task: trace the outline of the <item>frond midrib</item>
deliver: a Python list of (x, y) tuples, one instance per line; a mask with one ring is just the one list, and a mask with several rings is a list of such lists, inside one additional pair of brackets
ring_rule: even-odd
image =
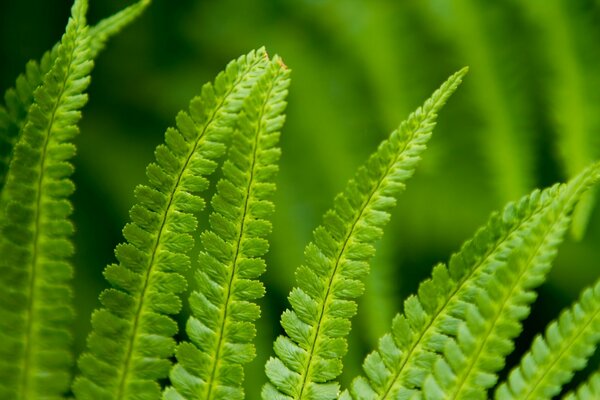
[(177, 178), (169, 195), (169, 199), (163, 215), (160, 227), (154, 244), (152, 249), (152, 253), (145, 276), (135, 315), (130, 337), (128, 342), (127, 349), (123, 371), (121, 377), (117, 394), (117, 398), (122, 398), (129, 375), (131, 359), (136, 342), (138, 325), (144, 304), (145, 295), (147, 290), (151, 274), (153, 270), (157, 251), (161, 244), (162, 236), (174, 197), (183, 175), (190, 161), (205, 137), (206, 132), (215, 119), (218, 112), (221, 111), (225, 103), (235, 88), (251, 70), (247, 70), (234, 82), (226, 93), (205, 124), (201, 132), (192, 149), (189, 153), (178, 174)]
[(568, 340), (561, 343), (565, 344), (558, 353), (558, 355), (543, 372), (534, 382), (534, 383), (530, 390), (524, 395), (523, 399), (526, 400), (534, 393), (536, 388), (540, 385), (544, 377), (548, 375), (553, 369), (560, 359), (561, 360), (566, 351), (571, 348), (571, 345), (577, 341), (577, 339), (585, 333), (587, 328), (593, 323), (600, 314), (600, 307), (597, 306), (595, 311), (592, 314), (589, 319), (581, 328), (577, 330), (577, 333)]
[[(382, 174), (376, 185), (362, 205), (359, 213), (353, 222), (335, 261), (334, 268), (330, 276), (327, 287), (326, 294), (321, 307), (318, 321), (314, 337), (311, 344), (307, 366), (305, 369), (298, 399), (302, 399), (302, 395), (312, 368), (312, 361), (322, 322), (326, 307), (328, 306), (329, 298), (334, 279), (336, 278), (341, 258), (345, 251), (350, 239), (353, 235), (354, 230), (361, 219), (368, 205), (383, 183), (390, 172), (409, 146), (410, 143), (416, 135), (416, 129), (412, 136), (404, 142), (404, 146), (398, 151), (398, 155), (394, 157), (387, 167), (384, 174)], [(424, 117), (422, 123), (430, 116)]]
[(73, 45), (73, 50), (69, 53), (68, 66), (63, 80), (61, 83), (60, 95), (54, 105), (51, 116), (47, 127), (41, 154), (40, 167), (40, 174), (37, 184), (36, 200), (33, 247), (30, 278), (28, 284), (28, 291), (30, 295), (28, 298), (26, 310), (26, 329), (23, 362), (23, 370), (19, 390), (20, 398), (27, 398), (24, 393), (28, 392), (29, 371), (31, 362), (31, 337), (33, 334), (33, 315), (36, 280), (38, 266), (39, 244), (41, 225), (40, 211), (41, 211), (44, 176), (46, 162), (47, 148), (50, 141), (50, 137), (58, 109), (62, 102), (63, 97), (65, 93), (67, 84), (77, 49), (77, 45)]
[[(473, 267), (452, 292), (443, 305), (433, 316), (419, 335), (417, 340), (408, 352), (403, 361), (394, 375), (386, 389), (379, 399), (386, 400), (391, 393), (396, 384), (407, 363), (420, 346), (425, 335), (430, 329), (441, 315), (445, 313), (446, 309), (455, 298), (458, 293), (460, 293), (470, 279), (475, 275), (480, 273), (479, 268), (490, 259), (490, 258), (496, 251), (499, 248), (510, 239), (513, 234), (522, 226), (536, 216), (535, 212), (530, 214), (518, 224), (511, 228), (497, 244), (494, 248), (489, 250), (486, 256), (483, 258)], [(541, 210), (549, 205), (542, 205)]]
[[(485, 333), (482, 338), (483, 339), (477, 349), (476, 356), (472, 357), (467, 370), (455, 393), (450, 399), (460, 399), (459, 395), (476, 363), (479, 359), (479, 356), (484, 348), (488, 338), (494, 330), (495, 324), (503, 314), (502, 312), (508, 305), (513, 298), (515, 293), (518, 289), (522, 289), (520, 285), (522, 279), (529, 270), (528, 268), (538, 254), (540, 250), (545, 243), (545, 240), (541, 240), (535, 247), (535, 251), (532, 252), (526, 264), (522, 269), (510, 290), (503, 300), (499, 311), (494, 317), (489, 329)], [(556, 225), (561, 222), (560, 218), (557, 218), (552, 225), (551, 225), (545, 230), (544, 239), (552, 232)]]
[(262, 118), (264, 116), (269, 97), (274, 89), (273, 80), (271, 80), (268, 92), (261, 108), (257, 121), (254, 149), (253, 150), (249, 181), (246, 190), (246, 196), (244, 202), (242, 217), (242, 221), (235, 249), (235, 255), (233, 259), (231, 270), (226, 291), (227, 292), (224, 307), (223, 316), (217, 343), (217, 349), (211, 371), (210, 379), (208, 383), (208, 389), (206, 399), (210, 400), (210, 396), (213, 390), (215, 377), (223, 340), (223, 335), (227, 319), (229, 302), (231, 295), (231, 287), (234, 281), (236, 272), (236, 266), (240, 251), (242, 239), (244, 235), (244, 230), (246, 223), (246, 217), (248, 213), (248, 208), (255, 170), (260, 139), (260, 135)]

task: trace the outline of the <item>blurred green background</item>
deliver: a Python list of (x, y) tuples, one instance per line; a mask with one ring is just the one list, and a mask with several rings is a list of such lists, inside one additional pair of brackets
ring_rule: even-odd
[[(293, 71), (287, 122), (281, 142), (283, 150), (268, 271), (264, 277), (267, 287), (257, 342), (259, 356), (247, 370), (248, 398), (256, 398), (264, 379), (262, 366), (279, 331), (278, 317), (287, 304), (285, 298), (294, 281), (293, 272), (301, 262), (303, 249), (332, 199), (374, 148), (451, 73), (466, 65), (472, 69), (463, 86), (443, 110), (429, 150), (397, 208), (373, 264), (367, 290), (354, 323), (350, 351), (345, 361), (344, 383), (358, 372), (363, 357), (387, 329), (403, 298), (416, 290), (418, 282), (428, 275), (433, 264), (445, 260), (485, 222), (490, 212), (536, 188), (565, 180), (600, 155), (600, 1), (586, 0), (349, 0), (343, 1), (321, 0), (156, 0), (143, 16), (112, 41), (96, 63), (78, 145), (75, 204), (76, 239), (77, 244), (75, 294), (78, 316), (76, 343), (79, 352), (84, 346), (91, 310), (98, 305), (97, 296), (105, 285), (101, 272), (107, 263), (114, 262), (113, 247), (122, 240), (121, 230), (133, 201), (133, 187), (144, 180), (144, 169), (176, 113), (232, 58), (264, 44), (270, 53), (279, 53)], [(59, 39), (69, 15), (70, 0), (4, 0), (0, 4), (0, 89), (9, 88), (30, 58), (38, 58)], [(523, 337), (516, 342), (519, 350), (528, 345), (533, 335), (577, 296), (580, 289), (597, 278), (600, 265), (600, 211), (577, 210), (579, 233), (590, 219), (585, 237), (578, 241), (570, 239), (563, 245), (548, 282), (542, 286)], [(124, 0), (91, 1), (89, 20), (93, 23), (131, 3)]]

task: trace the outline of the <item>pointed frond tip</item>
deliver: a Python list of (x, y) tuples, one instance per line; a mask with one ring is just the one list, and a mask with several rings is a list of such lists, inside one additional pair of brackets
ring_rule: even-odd
[[(29, 108), (33, 102), (34, 90), (41, 85), (44, 77), (51, 69), (57, 59), (58, 43), (52, 49), (44, 53), (39, 63), (32, 60), (27, 63), (25, 72), (17, 78), (15, 87), (7, 90), (4, 97), (5, 106), (0, 106), (0, 191), (3, 189), (8, 169), (13, 156), (13, 150), (25, 123)], [(90, 56), (93, 60), (105, 47), (109, 39), (138, 17), (151, 2), (147, 0), (143, 0), (132, 5), (112, 16), (105, 18), (96, 25), (89, 28), (89, 44)]]
[(163, 397), (167, 399), (217, 399), (230, 400), (243, 399), (243, 365), (254, 359), (255, 351), (253, 340), (256, 333), (255, 321), (261, 312), (255, 301), (265, 294), (264, 285), (257, 279), (267, 269), (264, 258), (269, 246), (267, 238), (271, 230), (271, 216), (274, 210), (273, 197), (280, 150), (277, 146), (283, 122), (290, 71), (282, 67), (281, 59), (276, 56), (244, 102), (237, 129), (230, 146), (228, 159), (222, 167), (223, 178), (217, 185), (217, 192), (211, 202), (214, 211), (209, 218), (212, 229), (202, 232), (202, 251), (198, 260), (199, 268), (196, 273), (196, 289), (190, 296), (191, 315), (187, 322), (186, 330), (191, 342), (183, 342), (177, 349), (177, 364), (173, 367), (170, 376), (173, 387), (167, 389)]
[(495, 374), (502, 368), (505, 356), (513, 349), (512, 341), (521, 331), (520, 321), (528, 315), (531, 303), (535, 298), (534, 289), (543, 282), (567, 228), (573, 208), (582, 195), (600, 179), (600, 164), (594, 164), (568, 183), (553, 186), (543, 191), (536, 190), (516, 203), (509, 203), (501, 213), (493, 213), (486, 226), (478, 230), (474, 238), (463, 245), (460, 251), (452, 256), (447, 267), (442, 264), (435, 266), (431, 278), (421, 283), (417, 295), (410, 296), (404, 303), (404, 313), (394, 319), (391, 332), (380, 339), (378, 350), (367, 356), (363, 365), (366, 377), (356, 377), (346, 395), (356, 399), (380, 399), (407, 398), (424, 392), (425, 397), (433, 399), (458, 399), (471, 396), (485, 398), (485, 390), (496, 383)]
[[(22, 131), (17, 139), (0, 202), (1, 223), (0, 230), (0, 355), (0, 398), (14, 399), (59, 398), (67, 392), (70, 384), (73, 359), (70, 330), (73, 317), (71, 282), (73, 269), (69, 260), (74, 251), (71, 237), (74, 229), (70, 217), (72, 207), (69, 198), (75, 189), (71, 177), (74, 168), (70, 162), (75, 153), (74, 138), (79, 132), (78, 123), (81, 117), (81, 110), (87, 101), (87, 89), (93, 64), (89, 52), (89, 39), (85, 16), (87, 1), (76, 1), (60, 43), (53, 52), (55, 60), (27, 100), (32, 103), (22, 124)], [(39, 70), (33, 68), (32, 74), (39, 78)], [(20, 94), (34, 88), (26, 87)]]
[(263, 387), (262, 397), (266, 400), (275, 398), (324, 400), (338, 398), (339, 386), (335, 380), (342, 371), (342, 358), (348, 349), (346, 339), (351, 327), (351, 319), (357, 312), (356, 300), (364, 290), (363, 281), (369, 270), (369, 262), (375, 251), (374, 244), (382, 235), (398, 196), (404, 189), (406, 181), (412, 176), (434, 128), (438, 111), (458, 86), (467, 70), (466, 68), (453, 75), (418, 109), (413, 113), (384, 141), (348, 183), (345, 190), (335, 198), (334, 207), (324, 215), (323, 224), (313, 232), (313, 240), (305, 249), (305, 262), (296, 271), (297, 287), (293, 288), (288, 298), (292, 308), (282, 314), (281, 323), (286, 333), (274, 342), (275, 355), (266, 363), (266, 372), (270, 382)]
[(180, 112), (176, 118), (176, 128), (169, 128), (165, 134), (165, 142), (155, 149), (155, 161), (148, 166), (146, 172), (148, 183), (137, 187), (135, 193), (137, 202), (130, 211), (131, 222), (126, 225), (123, 231), (126, 242), (116, 246), (118, 264), (108, 265), (103, 274), (113, 287), (101, 293), (102, 307), (92, 314), (92, 331), (88, 338), (88, 349), (79, 360), (80, 375), (73, 385), (74, 394), (81, 399), (95, 399), (104, 398), (131, 399), (135, 398), (154, 399), (160, 398), (161, 390), (158, 380), (166, 378), (171, 367), (170, 357), (174, 354), (177, 325), (173, 318), (181, 309), (180, 294), (186, 290), (187, 283), (184, 275), (191, 265), (189, 255), (195, 244), (197, 221), (196, 215), (204, 209), (205, 201), (203, 194), (209, 186), (208, 178), (213, 174), (239, 121), (242, 104), (264, 72), (267, 64), (264, 48), (230, 62), (214, 81), (203, 86), (200, 95), (191, 100), (188, 112)]

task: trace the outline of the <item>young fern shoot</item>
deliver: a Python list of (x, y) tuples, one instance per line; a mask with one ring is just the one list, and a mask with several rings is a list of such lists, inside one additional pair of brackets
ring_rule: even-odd
[(297, 287), (292, 290), (288, 298), (293, 308), (283, 313), (281, 322), (287, 336), (280, 336), (274, 343), (275, 356), (266, 363), (266, 372), (270, 382), (263, 387), (262, 399), (301, 399), (322, 400), (335, 399), (339, 394), (339, 385), (334, 381), (342, 371), (342, 358), (347, 350), (346, 338), (351, 328), (350, 320), (358, 310), (355, 299), (363, 293), (363, 280), (369, 269), (368, 263), (374, 252), (374, 244), (382, 235), (382, 229), (389, 219), (389, 212), (395, 204), (397, 195), (404, 189), (406, 180), (412, 175), (435, 125), (437, 113), (460, 83), (467, 69), (463, 69), (452, 76), (384, 142), (348, 184), (344, 192), (336, 197), (334, 208), (325, 214), (323, 225), (314, 230), (314, 240), (305, 248), (305, 264), (296, 270)]
[(211, 202), (214, 211), (210, 217), (211, 229), (202, 233), (202, 251), (199, 257), (199, 268), (196, 274), (197, 290), (190, 295), (191, 315), (187, 323), (187, 333), (191, 342), (182, 342), (177, 349), (177, 362), (170, 375), (173, 387), (166, 390), (164, 399), (219, 399), (228, 400), (243, 399), (243, 365), (251, 361), (255, 355), (253, 340), (256, 330), (254, 323), (261, 311), (253, 301), (263, 296), (265, 291), (263, 284), (257, 279), (266, 269), (264, 256), (268, 249), (266, 237), (271, 231), (270, 218), (274, 209), (271, 199), (275, 190), (274, 178), (277, 172), (280, 150), (277, 146), (284, 119), (285, 99), (289, 82), (289, 71), (277, 56), (270, 64), (267, 71), (245, 100), (229, 152), (229, 156), (223, 167), (223, 179), (217, 184), (217, 192)]
[[(79, 131), (77, 125), (81, 117), (81, 109), (87, 101), (86, 90), (89, 84), (93, 63), (90, 56), (88, 30), (86, 23), (87, 1), (75, 0), (64, 35), (53, 53), (56, 59), (29, 100), (33, 102), (22, 125), (22, 131), (15, 146), (1, 200), (0, 271), (0, 398), (21, 400), (43, 398), (59, 398), (69, 389), (72, 363), (70, 324), (73, 318), (70, 283), (73, 269), (68, 259), (74, 251), (70, 240), (74, 228), (69, 218), (72, 208), (68, 198), (75, 188), (70, 178), (74, 168), (69, 162), (76, 150), (72, 142)], [(39, 76), (37, 69), (30, 74)], [(21, 80), (22, 87), (27, 85)], [(34, 88), (28, 87), (21, 92)]]
[(501, 213), (494, 213), (487, 224), (450, 259), (449, 267), (440, 264), (434, 268), (432, 278), (425, 281), (419, 286), (418, 295), (409, 297), (404, 304), (404, 315), (398, 315), (393, 321), (391, 333), (381, 338), (378, 349), (365, 358), (364, 369), (367, 377), (356, 378), (343, 398), (364, 399), (379, 399), (406, 398), (422, 394), (431, 399), (486, 398), (486, 389), (496, 384), (496, 374), (504, 364), (504, 358), (513, 348), (512, 340), (521, 332), (520, 321), (527, 316), (531, 302), (535, 299), (534, 288), (543, 282), (570, 220), (570, 214), (578, 200), (600, 177), (600, 166), (594, 165), (567, 184), (554, 186), (541, 192), (536, 190), (516, 203), (509, 203)]
[(600, 339), (600, 281), (592, 287), (585, 289), (582, 293), (579, 300), (569, 309), (564, 311), (557, 320), (550, 323), (544, 336), (540, 335), (535, 338), (530, 349), (523, 357), (519, 365), (510, 374), (507, 381), (501, 384), (495, 392), (495, 399), (500, 400), (525, 399), (550, 399), (560, 393), (562, 386), (570, 381), (576, 371), (585, 367), (588, 359), (593, 354)]
[(103, 292), (100, 297), (103, 307), (92, 314), (92, 331), (88, 338), (88, 350), (79, 360), (81, 375), (76, 379), (73, 390), (78, 399), (160, 399), (161, 390), (157, 380), (166, 378), (171, 366), (170, 360), (175, 348), (173, 336), (177, 331), (177, 325), (171, 316), (180, 312), (181, 302), (178, 294), (185, 291), (187, 285), (183, 274), (190, 266), (189, 253), (193, 247), (197, 221), (195, 215), (203, 209), (205, 203), (200, 194), (209, 186), (207, 178), (213, 173), (237, 122), (242, 103), (264, 71), (267, 61), (266, 52), (261, 49), (233, 61), (217, 77), (214, 84), (208, 83), (202, 89), (201, 95), (191, 100), (189, 113), (180, 112), (176, 118), (177, 128), (169, 128), (165, 135), (165, 144), (159, 145), (155, 151), (156, 161), (147, 167), (148, 184), (136, 187), (137, 204), (130, 211), (131, 222), (126, 225), (123, 231), (127, 242), (116, 247), (116, 254), (119, 264), (108, 265), (103, 274), (114, 287)]

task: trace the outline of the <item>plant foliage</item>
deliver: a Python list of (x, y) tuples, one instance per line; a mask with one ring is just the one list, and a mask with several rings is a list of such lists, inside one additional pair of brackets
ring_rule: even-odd
[[(72, 326), (74, 319), (72, 293), (74, 225), (71, 221), (75, 143), (93, 64), (109, 39), (142, 14), (151, 1), (142, 0), (90, 27), (86, 22), (87, 0), (75, 0), (63, 38), (37, 62), (30, 61), (0, 108), (0, 398), (23, 400), (35, 399), (128, 400), (244, 399), (248, 364), (257, 356), (256, 337), (260, 335), (261, 299), (267, 291), (261, 279), (267, 267), (275, 206), (276, 182), (281, 154), (279, 146), (291, 74), (279, 56), (269, 57), (263, 47), (234, 60), (179, 113), (146, 169), (146, 183), (138, 186), (121, 242), (115, 249), (116, 262), (103, 270), (110, 287), (100, 293), (100, 306), (91, 315), (92, 328), (75, 377)], [(347, 184), (312, 235), (280, 320), (283, 331), (273, 343), (274, 354), (266, 363), (262, 400), (489, 399), (549, 399), (560, 394), (576, 373), (584, 368), (600, 342), (600, 281), (583, 291), (578, 299), (532, 341), (531, 347), (499, 383), (519, 335), (571, 224), (579, 236), (584, 233), (596, 184), (600, 181), (600, 164), (587, 146), (596, 121), (586, 103), (587, 94), (579, 86), (574, 100), (560, 103), (562, 112), (582, 117), (588, 125), (559, 116), (576, 133), (571, 138), (561, 131), (563, 156), (571, 180), (529, 194), (497, 211), (447, 262), (436, 265), (431, 274), (406, 301), (363, 364), (363, 372), (344, 387), (338, 382), (349, 347), (348, 338), (376, 249), (398, 197), (414, 173), (437, 122), (437, 114), (464, 79), (466, 67), (450, 77), (378, 147)], [(474, 15), (479, 14), (476, 0), (459, 0), (439, 19), (449, 25), (448, 15), (461, 14), (460, 35), (476, 39), (461, 42), (463, 52), (487, 67), (474, 80), (489, 82), (490, 93), (480, 93), (490, 128), (489, 144), (505, 138), (500, 152), (508, 153), (520, 141), (528, 142), (519, 150), (529, 156), (529, 138), (522, 139), (512, 115), (522, 110), (523, 99), (508, 101), (501, 77), (509, 75), (507, 66), (497, 64), (490, 44), (498, 39)], [(512, 197), (530, 187), (529, 160), (515, 152), (511, 168), (504, 171), (502, 153), (490, 159), (502, 197)], [(600, 398), (600, 376), (597, 372), (563, 398), (572, 400)], [(570, 73), (579, 56), (568, 40), (557, 44), (570, 56), (553, 73), (571, 83), (580, 81)], [(571, 21), (553, 4), (544, 14), (544, 24), (557, 20), (561, 33), (577, 31)], [(370, 16), (364, 16), (371, 30), (385, 36)], [(376, 15), (385, 14), (386, 8), (379, 4)], [(179, 332), (178, 321), (185, 323), (185, 332)], [(494, 13), (485, 19), (497, 24)], [(285, 270), (280, 264), (269, 270)]]
[(175, 347), (173, 336), (177, 333), (177, 326), (171, 315), (179, 313), (181, 306), (179, 294), (185, 291), (187, 285), (184, 275), (190, 265), (189, 253), (194, 245), (194, 232), (198, 226), (195, 214), (203, 210), (205, 202), (201, 194), (208, 186), (208, 178), (214, 171), (239, 117), (243, 98), (247, 96), (264, 70), (267, 62), (265, 50), (259, 50), (230, 63), (225, 71), (217, 77), (214, 84), (206, 84), (202, 89), (202, 94), (191, 101), (188, 113), (182, 112), (177, 115), (177, 128), (169, 128), (165, 135), (165, 144), (159, 145), (155, 150), (156, 161), (147, 167), (148, 184), (136, 187), (137, 204), (130, 211), (131, 222), (125, 226), (123, 232), (127, 242), (119, 245), (115, 251), (119, 264), (108, 265), (103, 274), (114, 288), (105, 290), (100, 297), (103, 307), (92, 314), (92, 331), (88, 338), (88, 351), (78, 360), (82, 375), (75, 380), (74, 391), (78, 398), (100, 399), (154, 398), (159, 397), (161, 389), (156, 380), (167, 377)]
[(178, 363), (169, 375), (174, 388), (166, 391), (165, 398), (182, 399), (242, 399), (243, 366), (255, 357), (255, 349), (252, 343), (256, 330), (253, 322), (260, 316), (260, 308), (253, 302), (265, 294), (264, 285), (256, 279), (266, 270), (264, 256), (268, 248), (266, 237), (271, 231), (270, 217), (275, 209), (271, 200), (275, 189), (274, 181), (280, 150), (277, 145), (284, 120), (283, 112), (289, 83), (289, 71), (276, 57), (245, 100), (227, 160), (223, 166), (223, 179), (217, 184), (217, 192), (211, 202), (214, 211), (210, 217), (211, 229), (202, 233), (202, 250), (198, 262), (201, 267), (196, 273), (196, 290), (190, 297), (191, 314), (187, 323), (187, 333), (191, 341), (179, 344), (177, 352)]
[(411, 177), (435, 125), (438, 111), (457, 87), (465, 73), (465, 69), (452, 76), (382, 144), (348, 184), (345, 191), (336, 197), (334, 208), (324, 215), (324, 224), (313, 231), (314, 240), (305, 248), (305, 263), (296, 270), (297, 287), (291, 290), (288, 299), (293, 308), (282, 313), (281, 322), (288, 336), (280, 336), (273, 345), (277, 358), (271, 358), (266, 365), (266, 371), (270, 381), (263, 390), (263, 399), (277, 398), (304, 399), (332, 399), (338, 397), (339, 385), (333, 381), (342, 371), (341, 359), (347, 351), (346, 337), (351, 327), (350, 319), (358, 312), (355, 299), (361, 295), (364, 289), (362, 281), (369, 271), (369, 261), (374, 253), (374, 242), (383, 235), (382, 229), (390, 218), (389, 211), (395, 205), (397, 195), (404, 189), (406, 180)]
[(88, 49), (89, 36), (85, 16), (88, 4), (84, 1), (76, 1), (65, 33), (55, 51), (56, 60), (33, 93), (33, 102), (22, 125), (22, 131), (15, 146), (0, 205), (3, 213), (0, 244), (2, 280), (1, 357), (1, 397), (23, 399), (38, 398), (42, 396), (56, 397), (69, 388), (72, 357), (69, 328), (73, 318), (69, 281), (73, 272), (68, 259), (73, 252), (70, 237), (74, 230), (69, 218), (72, 209), (68, 199), (74, 188), (70, 176), (74, 169), (69, 162), (75, 151), (72, 141), (78, 131), (77, 124), (81, 116), (80, 110), (87, 101), (86, 89), (93, 64)]

